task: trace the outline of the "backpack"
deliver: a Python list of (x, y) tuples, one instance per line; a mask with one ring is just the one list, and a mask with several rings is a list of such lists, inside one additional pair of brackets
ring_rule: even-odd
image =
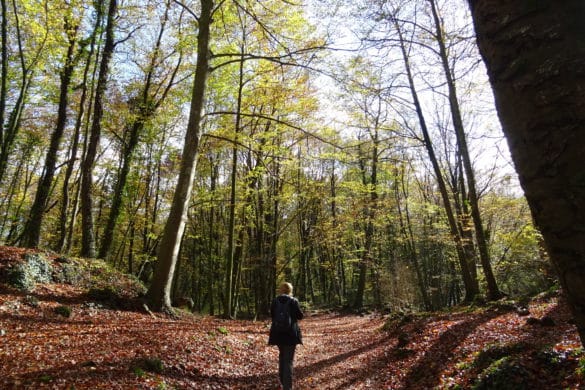
[(286, 333), (292, 331), (292, 325), (291, 310), (290, 306), (292, 301), (289, 297), (283, 304), (279, 299), (276, 299), (276, 304), (273, 313), (272, 324), (272, 328), (276, 331), (282, 333)]

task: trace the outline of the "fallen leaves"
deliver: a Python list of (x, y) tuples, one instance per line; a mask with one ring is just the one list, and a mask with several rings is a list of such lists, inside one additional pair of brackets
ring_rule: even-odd
[[(173, 319), (140, 310), (109, 309), (88, 300), (84, 290), (70, 285), (40, 285), (31, 293), (25, 294), (0, 284), (0, 388), (153, 389), (159, 388), (198, 389), (277, 389), (277, 348), (267, 346), (267, 322), (231, 321), (210, 317), (185, 316)], [(309, 315), (301, 323), (305, 344), (298, 347), (295, 359), (295, 389), (358, 389), (471, 388), (480, 377), (488, 377), (491, 371), (505, 367), (511, 384), (520, 381), (529, 388), (581, 388), (585, 382), (576, 372), (583, 354), (577, 334), (566, 306), (554, 299), (549, 301), (535, 302), (529, 307), (532, 316), (539, 318), (547, 316), (554, 320), (555, 326), (531, 325), (515, 312), (498, 309), (416, 316), (382, 332), (386, 318), (380, 315), (352, 316), (333, 314)], [(62, 305), (72, 308), (68, 318), (56, 314), (54, 309)]]

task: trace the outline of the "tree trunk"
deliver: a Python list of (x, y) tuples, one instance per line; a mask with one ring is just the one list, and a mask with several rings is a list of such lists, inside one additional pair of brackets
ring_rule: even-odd
[[(46, 34), (45, 39), (28, 65), (26, 63), (25, 55), (23, 47), (23, 38), (21, 33), (19, 13), (16, 2), (13, 0), (14, 27), (16, 31), (16, 35), (18, 51), (18, 58), (20, 62), (21, 70), (21, 82), (18, 96), (11, 111), (6, 124), (2, 123), (2, 127), (0, 130), (0, 184), (4, 180), (8, 165), (8, 160), (15, 142), (17, 134), (20, 128), (21, 118), (28, 95), (29, 88), (32, 80), (35, 67), (46, 42)], [(3, 45), (7, 43), (7, 37), (3, 37)], [(9, 69), (3, 77), (9, 77)], [(2, 58), (3, 65), (7, 58)], [(2, 4), (3, 12), (6, 4)], [(2, 83), (9, 81), (3, 79)], [(6, 55), (3, 51), (2, 56)], [(7, 103), (4, 100), (3, 104)]]
[(69, 160), (66, 165), (65, 173), (61, 193), (62, 195), (60, 213), (59, 232), (59, 239), (56, 248), (58, 253), (69, 252), (71, 245), (71, 240), (72, 232), (78, 205), (79, 187), (75, 191), (73, 210), (72, 209), (71, 225), (67, 228), (68, 211), (70, 204), (70, 183), (78, 153), (81, 128), (83, 124), (86, 106), (85, 106), (88, 94), (88, 83), (90, 70), (92, 66), (96, 43), (102, 22), (102, 12), (98, 10), (94, 27), (89, 44), (89, 51), (83, 73), (82, 82), (82, 89), (74, 129), (73, 138), (69, 154)]
[(4, 128), (6, 105), (7, 92), (8, 74), (8, 47), (7, 26), (8, 22), (7, 17), (7, 9), (6, 0), (0, 0), (1, 10), (1, 19), (0, 34), (2, 42), (1, 45), (0, 62), (1, 66), (0, 71), (0, 114), (0, 145), (3, 145), (4, 135)]
[(476, 189), (475, 176), (469, 153), (456, 91), (456, 86), (452, 75), (444, 39), (442, 25), (437, 9), (435, 0), (429, 0), (435, 25), (436, 38), (438, 43), (441, 60), (447, 83), (450, 108), (454, 128), (456, 135), (458, 148), (462, 158), (468, 186), (469, 198), (471, 209), (471, 214), (475, 229), (477, 246), (479, 250), (480, 260), (486, 281), (488, 290), (488, 299), (493, 300), (498, 300), (501, 296), (492, 269), (483, 225), (479, 208), (479, 201)]
[(204, 97), (209, 64), (209, 48), (210, 28), (212, 21), (213, 0), (201, 0), (201, 13), (198, 20), (199, 29), (197, 39), (198, 43), (197, 58), (194, 81), (192, 92), (190, 113), (178, 181), (170, 211), (159, 247), (156, 266), (152, 283), (148, 292), (148, 296), (153, 310), (164, 311), (170, 310), (171, 306), (170, 294), (174, 272), (190, 201), (198, 154), (201, 129), (200, 125), (204, 103)]
[[(405, 170), (403, 166), (400, 169), (400, 173), (395, 183), (395, 191), (396, 205), (400, 229), (407, 255), (411, 259), (417, 279), (417, 285), (419, 289), (425, 310), (432, 310), (433, 308), (426, 287), (425, 279), (420, 267), (418, 254), (416, 246), (416, 241), (413, 233), (408, 200), (408, 191), (406, 185)], [(401, 199), (404, 199), (404, 211), (401, 205)]]
[(158, 99), (151, 91), (152, 87), (156, 90), (162, 89), (160, 85), (153, 85), (153, 80), (159, 60), (159, 56), (168, 17), (168, 10), (171, 2), (167, 2), (167, 7), (157, 36), (157, 40), (152, 50), (152, 54), (146, 72), (144, 79), (144, 85), (138, 97), (130, 103), (131, 109), (136, 115), (134, 119), (128, 124), (129, 132), (128, 140), (124, 142), (122, 149), (123, 153), (122, 166), (116, 184), (111, 207), (102, 237), (99, 254), (100, 258), (107, 259), (110, 255), (111, 250), (114, 239), (114, 234), (122, 208), (124, 199), (124, 191), (126, 187), (127, 180), (134, 157), (135, 151), (139, 144), (140, 136), (146, 124), (156, 113), (158, 108), (164, 101), (173, 83), (181, 61), (180, 59), (163, 93)]
[[(81, 207), (83, 228), (82, 231), (82, 243), (81, 256), (89, 258), (95, 258), (95, 235), (92, 210), (93, 206), (92, 188), (93, 184), (93, 168), (101, 136), (101, 121), (104, 113), (103, 102), (109, 71), (109, 65), (115, 48), (114, 35), (114, 27), (118, 4), (116, 0), (110, 0), (106, 26), (106, 38), (99, 70), (94, 101), (93, 118), (86, 154), (81, 169)], [(96, 6), (100, 7), (101, 3)]]
[(39, 244), (43, 219), (55, 173), (59, 151), (66, 124), (69, 93), (70, 85), (75, 65), (74, 57), (77, 40), (77, 33), (79, 25), (74, 23), (70, 20), (70, 14), (64, 17), (64, 25), (65, 31), (68, 37), (68, 47), (65, 59), (65, 63), (61, 75), (61, 80), (57, 119), (55, 129), (51, 137), (50, 145), (45, 158), (45, 164), (42, 175), (40, 179), (34, 201), (31, 209), (30, 214), (25, 226), (21, 240), (22, 245), (29, 248), (36, 248)]
[(470, 0), (479, 45), (494, 92), (497, 109), (516, 169), (536, 224), (542, 232), (547, 249), (568, 299), (582, 343), (585, 344), (585, 213), (585, 177), (583, 173), (583, 152), (585, 148), (585, 32), (583, 25), (585, 14), (585, 4), (582, 0), (548, 1), (519, 1)]
[(235, 244), (235, 225), (236, 203), (237, 167), (237, 162), (238, 150), (237, 143), (240, 130), (242, 96), (244, 84), (244, 44), (242, 44), (241, 51), (241, 55), (239, 63), (239, 82), (238, 89), (236, 113), (234, 129), (234, 142), (232, 146), (231, 176), (230, 191), (229, 215), (228, 236), (228, 247), (226, 259), (226, 276), (225, 280), (226, 300), (224, 307), (225, 309), (224, 315), (227, 319), (232, 317), (232, 310), (233, 304), (232, 300), (234, 285), (233, 281)]
[(358, 284), (355, 299), (353, 303), (353, 308), (357, 310), (363, 307), (364, 297), (368, 267), (373, 267), (373, 260), (372, 251), (374, 231), (374, 218), (375, 220), (378, 197), (377, 187), (378, 183), (377, 175), (378, 165), (378, 148), (379, 140), (377, 127), (379, 124), (377, 115), (375, 126), (371, 135), (373, 145), (371, 155), (371, 173), (368, 181), (365, 163), (360, 155), (360, 166), (362, 178), (362, 183), (368, 190), (369, 199), (368, 197), (364, 212), (366, 219), (366, 223), (364, 231), (364, 240), (363, 253), (358, 265), (359, 273)]
[(452, 206), (449, 197), (446, 184), (432, 144), (426, 122), (415, 86), (401, 29), (396, 20), (393, 21), (400, 38), (400, 44), (410, 89), (421, 129), (423, 135), (424, 145), (427, 150), (437, 180), (449, 226), (450, 232), (455, 244), (459, 261), (460, 269), (466, 292), (465, 300), (469, 302), (473, 300), (475, 296), (479, 294), (479, 289), (477, 285), (473, 280), (470, 273), (468, 259), (466, 258), (461, 237), (459, 233)]

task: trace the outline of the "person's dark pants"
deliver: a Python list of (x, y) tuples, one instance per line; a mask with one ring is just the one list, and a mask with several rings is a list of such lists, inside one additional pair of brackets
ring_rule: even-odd
[(295, 352), (296, 345), (278, 345), (279, 351), (279, 378), (284, 390), (291, 390), (292, 388), (293, 365), (293, 361)]

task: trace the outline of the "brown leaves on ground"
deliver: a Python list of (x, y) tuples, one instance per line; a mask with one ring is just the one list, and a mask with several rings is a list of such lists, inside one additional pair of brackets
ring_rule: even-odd
[[(0, 371), (0, 388), (134, 389), (147, 388), (214, 389), (278, 389), (276, 348), (267, 346), (268, 322), (234, 321), (186, 315), (176, 319), (129, 310), (111, 310), (88, 300), (83, 290), (69, 285), (54, 284), (39, 286), (29, 295), (0, 284)], [(550, 317), (555, 326), (545, 326), (537, 321), (531, 324), (514, 312), (496, 308), (446, 314), (406, 317), (394, 323), (390, 330), (381, 331), (386, 319), (381, 315), (355, 316), (332, 314), (309, 315), (302, 323), (305, 344), (298, 347), (295, 362), (296, 389), (382, 389), (471, 388), (490, 364), (504, 359), (515, 362), (506, 379), (509, 388), (581, 388), (583, 381), (576, 371), (581, 351), (577, 334), (565, 306), (554, 298), (530, 305), (531, 318)], [(61, 304), (73, 309), (69, 319), (54, 312)]]

